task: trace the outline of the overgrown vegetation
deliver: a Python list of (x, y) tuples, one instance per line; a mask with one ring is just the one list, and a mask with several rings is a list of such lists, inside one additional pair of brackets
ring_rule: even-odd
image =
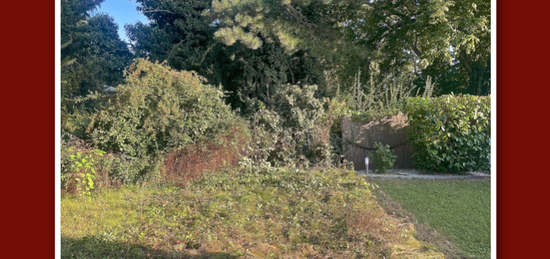
[(376, 193), (390, 214), (403, 218), (410, 222), (415, 223), (417, 232), (416, 237), (423, 241), (435, 244), (449, 258), (490, 258), (491, 246), (491, 185), (489, 180), (442, 180), (382, 179), (372, 179), (379, 188)]
[(196, 149), (207, 148), (198, 144), (227, 145), (235, 149), (232, 153), (240, 154), (245, 147), (236, 145), (222, 135), (238, 127), (238, 135), (247, 135), (247, 129), (244, 121), (237, 116), (223, 100), (224, 95), (223, 90), (204, 84), (204, 79), (193, 73), (176, 71), (165, 65), (138, 59), (127, 69), (124, 84), (118, 86), (115, 95), (101, 96), (102, 101), (96, 105), (97, 112), (88, 113), (80, 118), (81, 129), (71, 132), (76, 136), (89, 142), (91, 147), (111, 153), (105, 169), (112, 178), (123, 183), (132, 183), (160, 176), (163, 169), (164, 157), (170, 153), (192, 146)]
[(405, 104), (405, 110), (409, 117), (411, 131), (407, 134), (415, 150), (413, 157), (418, 169), (434, 172), (446, 172), (453, 173), (466, 171), (489, 170), (491, 122), (491, 113), (490, 96), (482, 97), (466, 95), (462, 96), (447, 95), (436, 98), (409, 98)]
[(377, 204), (371, 193), (372, 186), (354, 172), (347, 170), (304, 170), (293, 168), (243, 166), (239, 169), (217, 170), (191, 182), (183, 188), (130, 186), (94, 194), (92, 200), (84, 202), (80, 197), (65, 197), (62, 201), (62, 245), (63, 257), (77, 257), (110, 258), (120, 256), (124, 248), (134, 258), (146, 258), (148, 253), (153, 258), (186, 258), (185, 256), (207, 257), (216, 254), (220, 258), (289, 258), (302, 257), (365, 258), (391, 257), (440, 258), (442, 254), (413, 238), (414, 229), (410, 225), (386, 214)]
[[(477, 0), (454, 3), (443, 1), (428, 4), (406, 1), (398, 4), (388, 1), (285, 1), (137, 0), (138, 10), (150, 20), (149, 24), (137, 23), (124, 26), (131, 42), (120, 41), (114, 19), (107, 14), (89, 14), (105, 0), (62, 0), (62, 112), (61, 168), (63, 199), (63, 257), (120, 257), (149, 258), (148, 254), (162, 258), (195, 257), (329, 257), (352, 258), (377, 257), (436, 257), (441, 255), (412, 237), (413, 229), (393, 217), (385, 215), (372, 198), (369, 184), (347, 169), (351, 164), (342, 157), (342, 119), (346, 116), (365, 121), (408, 112), (412, 128), (411, 139), (416, 148), (418, 168), (425, 170), (453, 172), (488, 169), (490, 120), (490, 97), (431, 97), (450, 92), (486, 95), (490, 84), (490, 4)], [(396, 157), (385, 143), (377, 143), (372, 156), (377, 169), (382, 172), (393, 166)]]
[(332, 125), (337, 119), (338, 107), (332, 105), (325, 99), (317, 99), (314, 95), (318, 86), (302, 86), (288, 85), (285, 90), (277, 93), (267, 105), (272, 109), (267, 109), (263, 103), (259, 102), (259, 110), (255, 113), (252, 121), (253, 135), (250, 157), (257, 162), (263, 159), (275, 165), (284, 165), (293, 164), (295, 160), (306, 166), (310, 164), (331, 166), (333, 161), (333, 155), (329, 136)]

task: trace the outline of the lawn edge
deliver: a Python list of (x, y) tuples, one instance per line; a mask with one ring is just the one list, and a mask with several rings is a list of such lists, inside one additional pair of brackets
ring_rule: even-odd
[(444, 254), (446, 258), (456, 259), (465, 258), (463, 254), (464, 254), (457, 245), (452, 243), (445, 235), (435, 231), (433, 227), (426, 223), (422, 223), (417, 220), (414, 214), (408, 211), (398, 202), (393, 199), (382, 190), (378, 186), (375, 181), (369, 181), (377, 186), (373, 189), (373, 195), (378, 203), (384, 210), (387, 214), (392, 215), (414, 225), (415, 231), (414, 237), (419, 241), (434, 245), (438, 250)]

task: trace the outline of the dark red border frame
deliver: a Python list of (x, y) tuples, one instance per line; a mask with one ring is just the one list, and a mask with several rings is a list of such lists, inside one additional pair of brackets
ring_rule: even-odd
[(546, 209), (549, 186), (547, 161), (548, 162), (545, 118), (550, 102), (548, 92), (548, 42), (546, 38), (549, 14), (547, 10), (548, 2), (544, 1), (535, 2), (497, 1), (497, 14), (497, 174), (497, 258), (547, 258), (546, 251), (549, 231), (548, 216)]
[(2, 101), (0, 102), (2, 114), (1, 133), (2, 152), (1, 183), (3, 240), (2, 244), (3, 250), (1, 258), (54, 258), (55, 249), (55, 96), (55, 1), (35, 1), (31, 2), (11, 1), (3, 1), (2, 30), (1, 51), (2, 49)]
[[(1, 45), (3, 61), (2, 96), (1, 108), (3, 117), (1, 131), (3, 152), (2, 181), (1, 195), (3, 199), (2, 214), (5, 242), (2, 257), (12, 255), (17, 258), (48, 258), (54, 256), (55, 246), (55, 177), (55, 124), (55, 1), (36, 1), (23, 6), (21, 2), (6, 1), (3, 7), (4, 12), (2, 16), (3, 34)], [(545, 201), (549, 183), (545, 166), (546, 156), (544, 115), (548, 109), (547, 81), (548, 65), (547, 42), (545, 38), (548, 14), (541, 2), (531, 3), (512, 1), (497, 1), (497, 103), (497, 252), (498, 258), (537, 258), (545, 252), (548, 229)]]

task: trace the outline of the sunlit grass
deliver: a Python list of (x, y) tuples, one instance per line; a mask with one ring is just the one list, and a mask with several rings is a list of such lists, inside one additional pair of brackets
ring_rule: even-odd
[(282, 169), (238, 172), (234, 170), (221, 171), (191, 182), (183, 188), (164, 186), (149, 187), (129, 186), (95, 193), (92, 198), (67, 196), (62, 198), (62, 228), (62, 254), (64, 258), (148, 258), (223, 258), (242, 257), (247, 258), (294, 258), (309, 257), (356, 258), (441, 258), (441, 254), (428, 245), (412, 238), (415, 229), (408, 224), (386, 214), (371, 194), (371, 185), (352, 171), (339, 170), (313, 171)]
[(457, 247), (462, 257), (471, 258), (490, 258), (491, 230), (490, 232), (491, 211), (490, 207), (491, 195), (490, 181), (486, 180), (477, 181), (465, 180), (425, 180), (403, 179), (373, 179), (386, 196), (402, 205), (404, 209), (412, 213), (417, 221), (431, 230), (442, 234)]

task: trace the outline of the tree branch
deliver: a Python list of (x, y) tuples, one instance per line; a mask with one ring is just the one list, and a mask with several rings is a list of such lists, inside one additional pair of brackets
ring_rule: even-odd
[(412, 45), (412, 49), (416, 55), (420, 58), (422, 57), (422, 52), (418, 49), (416, 45)]
[(474, 71), (473, 70), (469, 61), (467, 57), (465, 52), (463, 50), (459, 50), (459, 57), (461, 62), (464, 66), (469, 74), (470, 74)]
[(143, 9), (142, 14), (144, 13), (155, 12), (167, 12), (172, 14), (176, 14), (175, 13), (167, 10), (144, 10)]
[(128, 52), (131, 50), (125, 49), (114, 49), (109, 51), (105, 52), (108, 53), (109, 53), (117, 51), (123, 51)]

